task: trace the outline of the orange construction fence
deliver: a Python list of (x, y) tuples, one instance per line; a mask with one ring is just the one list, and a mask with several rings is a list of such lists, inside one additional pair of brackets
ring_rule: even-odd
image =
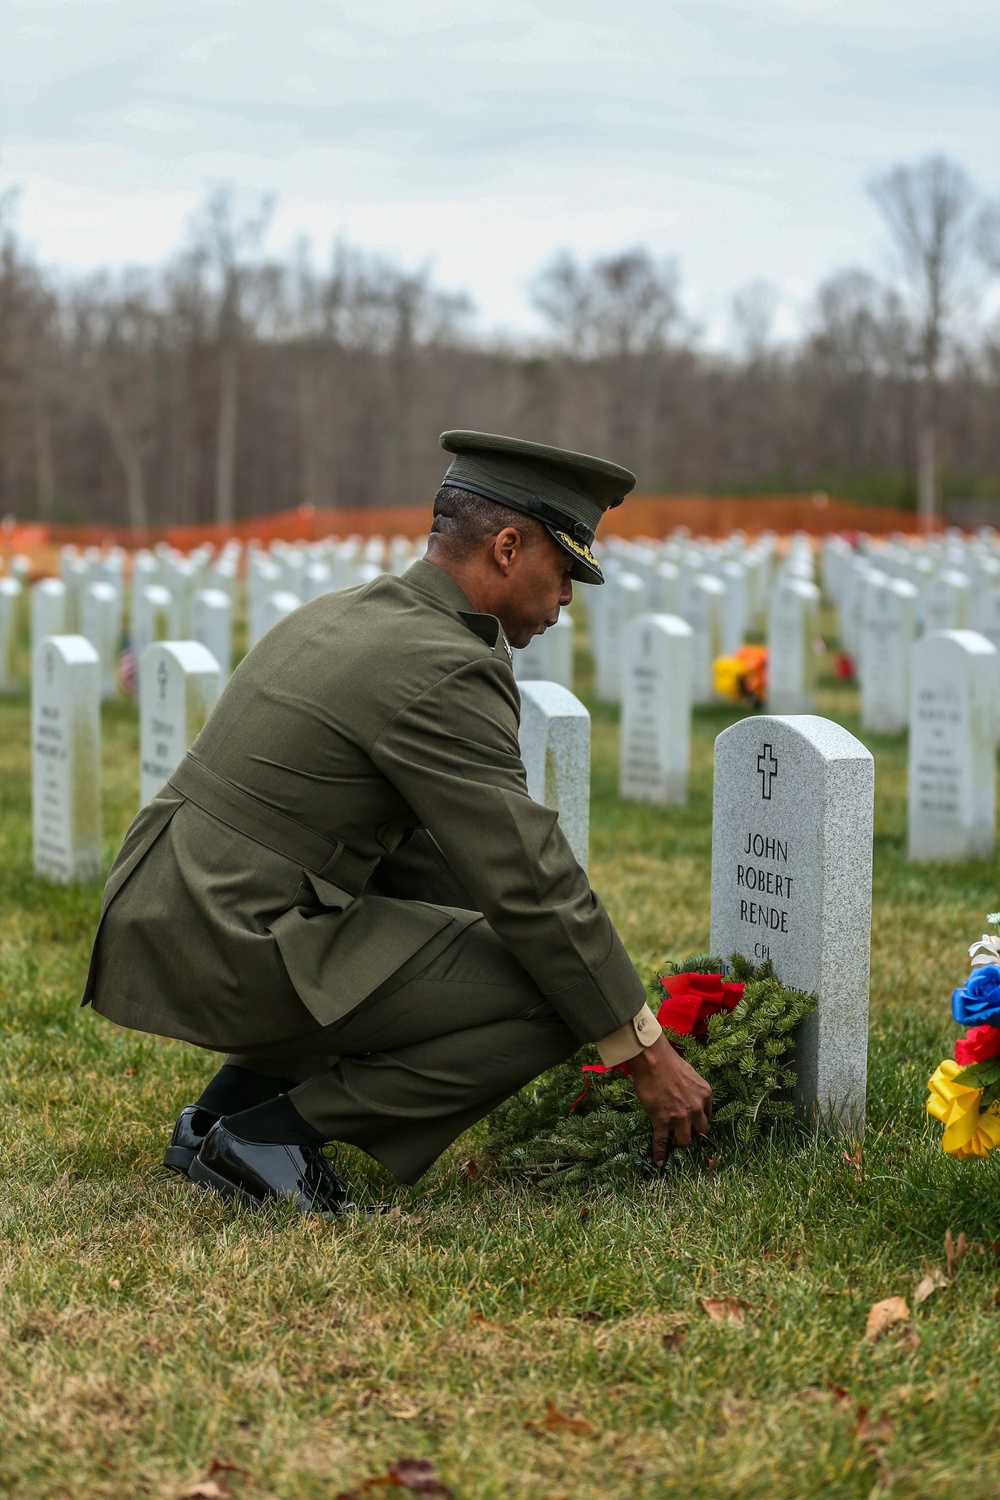
[[(429, 530), (432, 509), (429, 505), (340, 508), (304, 507), (271, 515), (242, 518), (231, 523), (138, 528), (114, 525), (75, 525), (4, 522), (0, 532), (0, 552), (8, 556), (23, 553), (33, 556), (65, 545), (88, 546), (121, 545), (131, 550), (164, 541), (184, 552), (206, 542), (218, 545), (228, 539), (310, 541), (328, 536), (371, 535), (419, 537)], [(718, 537), (739, 529), (751, 534), (767, 530), (783, 534), (799, 531), (817, 535), (833, 532), (865, 532), (878, 535), (919, 530), (915, 513), (817, 495), (763, 496), (672, 496), (637, 495), (604, 517), (600, 535), (664, 537), (683, 524), (696, 536)]]

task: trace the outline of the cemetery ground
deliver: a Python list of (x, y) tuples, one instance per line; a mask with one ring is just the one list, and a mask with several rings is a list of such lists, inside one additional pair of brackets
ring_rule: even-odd
[[(869, 1111), (865, 1144), (784, 1133), (742, 1153), (722, 1140), (675, 1156), (662, 1178), (558, 1195), (495, 1178), (482, 1156), (482, 1131), (467, 1134), (415, 1189), (399, 1188), (359, 1153), (342, 1153), (342, 1171), (362, 1195), (394, 1203), (388, 1216), (326, 1224), (282, 1210), (237, 1211), (158, 1167), (174, 1116), (212, 1073), (212, 1058), (189, 1047), (119, 1030), (77, 1006), (101, 896), (98, 887), (54, 888), (31, 878), (29, 714), (25, 696), (0, 702), (3, 1051), (0, 1220), (0, 1493), (25, 1496), (331, 1497), (363, 1488), (404, 1458), (425, 1459), (457, 1498), (750, 1497), (995, 1495), (1000, 1487), (997, 1399), (1000, 1355), (1000, 1180), (995, 1162), (959, 1163), (941, 1153), (940, 1128), (924, 1115), (925, 1081), (954, 1042), (947, 998), (967, 972), (967, 946), (1000, 902), (997, 862), (911, 867), (905, 861), (905, 740), (865, 737), (877, 759)], [(642, 972), (708, 946), (712, 740), (736, 713), (696, 712), (689, 805), (649, 809), (617, 801), (617, 712), (591, 702), (594, 715), (591, 873)], [(103, 710), (104, 854), (110, 862), (137, 803), (136, 714), (121, 704)], [(975, 1244), (947, 1284), (918, 1306), (912, 1295), (928, 1261), (944, 1270), (947, 1230)], [(857, 732), (857, 691), (825, 674), (817, 710)], [(868, 1308), (891, 1295), (906, 1298), (911, 1317), (866, 1342)]]

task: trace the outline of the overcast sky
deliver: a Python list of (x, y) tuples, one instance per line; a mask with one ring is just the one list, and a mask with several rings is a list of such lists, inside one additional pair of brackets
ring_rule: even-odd
[(884, 236), (863, 184), (875, 170), (940, 149), (957, 158), (992, 194), (1000, 190), (1000, 4), (993, 0), (716, 0), (168, 0), (0, 0), (0, 187), (21, 186), (18, 230), (47, 263), (72, 268), (157, 261), (181, 244), (191, 212), (215, 183), (233, 181), (247, 198), (272, 190), (279, 200), (269, 245), (279, 251), (304, 234), (324, 259), (337, 235), (415, 265), (430, 262), (440, 283), (472, 293), (484, 328), (531, 328), (527, 287), (533, 273), (561, 246), (588, 257), (640, 243), (679, 260), (685, 304), (720, 339), (732, 291), (761, 276), (781, 288), (784, 325), (790, 329), (820, 278), (841, 264), (887, 265)]

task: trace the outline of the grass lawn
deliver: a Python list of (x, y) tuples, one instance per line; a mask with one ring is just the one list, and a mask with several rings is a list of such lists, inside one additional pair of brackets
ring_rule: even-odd
[[(55, 889), (32, 879), (27, 697), (0, 701), (0, 967), (3, 1013), (0, 1233), (0, 1493), (29, 1497), (323, 1497), (356, 1490), (403, 1458), (424, 1458), (460, 1500), (507, 1496), (575, 1500), (645, 1496), (726, 1497), (995, 1496), (1000, 1490), (997, 1389), (1000, 1378), (1000, 1178), (994, 1162), (959, 1164), (941, 1154), (939, 1128), (924, 1116), (925, 1080), (954, 1040), (947, 996), (967, 972), (966, 948), (1000, 900), (1000, 876), (992, 860), (949, 869), (905, 864), (905, 742), (870, 739), (877, 760), (869, 1114), (863, 1159), (848, 1144), (782, 1134), (748, 1156), (725, 1145), (678, 1155), (660, 1179), (555, 1197), (461, 1168), (481, 1147), (476, 1132), (462, 1139), (416, 1189), (401, 1189), (359, 1153), (343, 1153), (342, 1169), (354, 1186), (398, 1205), (387, 1218), (328, 1226), (281, 1210), (239, 1212), (160, 1170), (159, 1158), (177, 1110), (203, 1087), (214, 1061), (191, 1047), (121, 1031), (77, 1006), (101, 898), (98, 888)], [(690, 805), (680, 810), (631, 807), (616, 802), (617, 714), (594, 705), (592, 875), (641, 970), (708, 946), (712, 740), (732, 715), (709, 710), (696, 716)], [(120, 704), (104, 711), (104, 850), (110, 863), (138, 799), (136, 713)], [(947, 1229), (976, 1241), (954, 1280), (876, 1344), (863, 1342), (868, 1307), (891, 1294), (911, 1298), (925, 1259), (942, 1264)], [(857, 732), (855, 690), (826, 678), (818, 709)], [(711, 1322), (698, 1299), (744, 1298), (743, 1324)], [(580, 1423), (543, 1425), (549, 1402)]]

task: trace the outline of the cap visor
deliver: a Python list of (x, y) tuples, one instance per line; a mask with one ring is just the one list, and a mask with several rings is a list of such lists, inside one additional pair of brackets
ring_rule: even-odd
[(570, 573), (571, 578), (577, 582), (591, 584), (603, 584), (605, 580), (603, 573), (597, 560), (589, 549), (572, 537), (567, 532), (547, 523), (543, 523), (550, 534), (572, 558), (574, 563)]

